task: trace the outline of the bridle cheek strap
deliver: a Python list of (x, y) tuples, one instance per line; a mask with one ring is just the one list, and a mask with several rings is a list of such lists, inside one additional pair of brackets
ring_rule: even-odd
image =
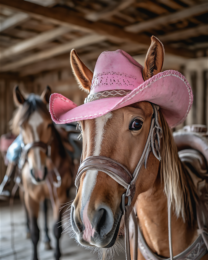
[[(126, 192), (122, 196), (122, 200), (121, 205), (124, 216), (125, 236), (125, 244), (126, 260), (131, 260), (130, 253), (129, 228), (129, 217), (132, 213), (132, 218), (136, 231), (138, 224), (136, 215), (132, 209), (131, 204), (135, 191), (135, 185), (141, 168), (144, 164), (146, 169), (148, 157), (151, 150), (156, 158), (160, 161), (161, 160), (160, 153), (160, 141), (162, 130), (159, 124), (158, 119), (158, 111), (159, 107), (153, 104), (151, 104), (153, 108), (153, 114), (152, 118), (149, 132), (147, 140), (141, 157), (134, 171), (133, 175), (121, 164), (107, 157), (99, 156), (91, 156), (85, 159), (80, 165), (75, 181), (75, 185), (78, 190), (80, 179), (83, 173), (89, 170), (96, 170), (101, 171), (105, 173), (126, 189)], [(134, 260), (137, 260), (138, 237), (136, 232), (134, 235)], [(126, 206), (125, 204), (126, 198), (128, 198), (128, 202)]]
[(48, 143), (45, 143), (41, 141), (38, 141), (24, 145), (24, 142), (22, 145), (22, 150), (18, 167), (21, 172), (27, 160), (28, 154), (30, 150), (36, 148), (40, 148), (44, 150), (47, 157), (50, 161), (53, 166), (53, 172), (55, 173), (56, 181), (57, 182), (53, 182), (53, 185), (57, 188), (59, 188), (61, 185), (62, 179), (61, 181), (61, 176), (59, 172), (55, 166), (51, 158), (51, 145), (53, 138), (51, 138)]

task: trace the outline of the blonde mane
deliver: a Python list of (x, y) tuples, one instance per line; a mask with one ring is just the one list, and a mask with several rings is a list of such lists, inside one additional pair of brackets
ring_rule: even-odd
[(160, 169), (160, 175), (162, 180), (164, 184), (164, 191), (167, 197), (169, 196), (170, 200), (175, 211), (177, 217), (181, 216), (185, 222), (186, 221), (193, 223), (194, 219), (196, 218), (195, 213), (196, 215), (196, 209), (195, 209), (198, 198), (197, 194), (196, 189), (188, 172), (184, 164), (179, 160), (177, 148), (175, 143), (170, 129), (168, 125), (161, 112), (160, 113), (160, 119), (163, 132), (162, 140), (162, 144), (161, 157), (162, 157)]

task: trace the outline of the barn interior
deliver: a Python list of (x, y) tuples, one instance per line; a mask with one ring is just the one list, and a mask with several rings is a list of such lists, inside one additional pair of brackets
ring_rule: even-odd
[[(75, 49), (85, 64), (93, 71), (97, 59), (100, 53), (106, 50), (111, 51), (121, 49), (127, 52), (143, 66), (147, 50), (150, 44), (150, 38), (153, 34), (164, 44), (165, 56), (163, 70), (176, 70), (182, 73), (191, 85), (194, 96), (193, 106), (185, 121), (173, 131), (179, 130), (187, 125), (195, 124), (208, 126), (208, 0), (202, 0), (75, 0), (0, 0), (0, 136), (10, 131), (10, 121), (15, 110), (13, 99), (13, 88), (18, 85), (25, 94), (34, 93), (40, 95), (46, 86), (50, 86), (53, 92), (60, 93), (79, 105), (82, 104), (87, 94), (79, 88), (70, 67), (69, 56), (71, 50)], [(0, 259), (30, 259), (31, 249), (24, 252), (24, 242), (29, 248), (31, 243), (23, 239), (24, 227), (23, 229), (24, 215), (17, 204), (13, 209), (18, 218), (17, 222), (13, 213), (13, 219), (15, 223), (20, 223), (13, 242), (17, 243), (16, 253), (11, 245), (10, 236), (16, 226), (11, 224), (7, 217), (9, 213), (9, 201), (0, 202), (2, 212), (0, 218), (0, 231), (1, 235), (0, 242)], [(86, 253), (70, 240), (73, 250), (65, 254), (62, 259), (97, 259), (95, 254)], [(3, 157), (0, 156), (0, 183), (3, 179), (6, 171)], [(43, 252), (41, 259), (51, 259), (53, 253), (44, 253), (44, 249), (40, 247)], [(68, 248), (67, 240), (63, 239), (63, 247)], [(16, 242), (21, 235), (21, 243)], [(121, 256), (114, 259), (124, 259)]]

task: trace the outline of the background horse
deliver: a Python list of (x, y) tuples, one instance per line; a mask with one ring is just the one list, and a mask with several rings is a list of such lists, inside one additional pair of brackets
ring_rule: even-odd
[[(145, 241), (150, 250), (156, 254), (155, 258), (145, 258), (147, 259), (157, 259), (157, 256), (170, 257), (168, 238), (168, 218), (167, 201), (169, 197), (171, 205), (171, 216), (173, 255), (178, 255), (190, 246), (198, 236), (196, 210), (198, 199), (196, 188), (186, 168), (179, 158), (177, 148), (170, 129), (162, 113), (158, 110), (159, 124), (162, 129), (161, 148), (160, 146), (161, 162), (157, 159), (151, 150), (146, 165), (141, 167), (135, 186), (135, 193), (132, 203), (138, 218), (136, 224), (140, 226)], [(123, 232), (123, 220), (121, 220), (121, 199), (125, 189), (112, 178), (100, 170), (87, 170), (81, 177), (77, 194), (71, 208), (71, 223), (76, 240), (83, 246), (91, 248), (92, 247), (103, 248), (104, 255), (117, 250), (118, 234)], [(83, 160), (91, 156), (102, 156), (110, 158), (126, 167), (130, 173), (133, 173), (143, 153), (150, 129), (153, 112), (153, 106), (148, 102), (140, 102), (113, 111), (95, 119), (80, 121), (83, 140)], [(163, 62), (163, 49), (160, 41), (154, 40), (148, 50), (143, 71), (143, 79), (147, 80), (161, 71)], [(83, 89), (90, 90), (92, 78), (92, 74), (81, 61), (73, 51), (71, 59), (72, 68), (77, 79)], [(133, 239), (137, 231), (130, 223), (130, 239), (131, 257), (133, 260)], [(142, 253), (137, 245), (138, 260), (145, 259)], [(203, 259), (208, 259), (208, 255), (204, 255)]]
[[(28, 214), (31, 237), (33, 245), (33, 260), (38, 260), (37, 248), (39, 237), (39, 230), (37, 222), (40, 201), (44, 201), (44, 207), (46, 211), (46, 204), (45, 198), (50, 198), (52, 203), (53, 215), (55, 222), (53, 229), (54, 235), (56, 239), (55, 252), (55, 258), (56, 260), (60, 259), (61, 254), (59, 244), (62, 231), (61, 221), (63, 213), (63, 206), (68, 200), (68, 192), (73, 183), (73, 163), (71, 159), (68, 155), (63, 145), (62, 140), (58, 132), (52, 122), (47, 106), (51, 92), (50, 88), (48, 86), (40, 97), (31, 93), (26, 99), (17, 86), (14, 90), (14, 100), (18, 108), (11, 122), (12, 129), (15, 135), (21, 134), (23, 138), (23, 148), (20, 160), (20, 166), (22, 173), (22, 177), (24, 192), (24, 199), (26, 210)], [(47, 228), (46, 229), (45, 243), (50, 241)]]

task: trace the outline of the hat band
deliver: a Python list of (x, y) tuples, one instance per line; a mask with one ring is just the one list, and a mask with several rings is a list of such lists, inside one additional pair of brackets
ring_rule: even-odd
[(114, 97), (123, 97), (127, 95), (127, 94), (131, 92), (131, 90), (109, 90), (107, 91), (103, 91), (92, 94), (89, 94), (86, 99), (85, 97), (84, 103), (88, 103), (93, 101), (105, 98)]

